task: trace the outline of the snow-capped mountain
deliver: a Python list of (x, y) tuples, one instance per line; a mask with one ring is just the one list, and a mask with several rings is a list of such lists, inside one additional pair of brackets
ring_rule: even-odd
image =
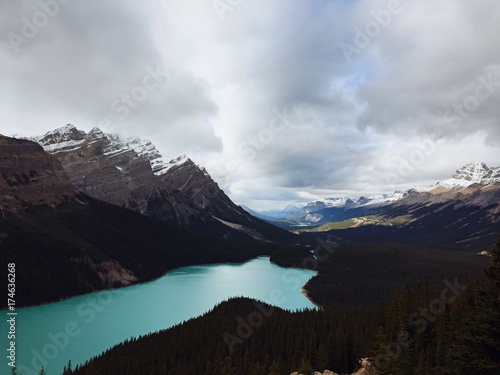
[(484, 163), (469, 163), (460, 169), (459, 168), (451, 178), (437, 184), (437, 187), (441, 187), (446, 189), (465, 188), (474, 185), (476, 185), (485, 187), (500, 182), (500, 167), (490, 168)]
[(91, 144), (100, 141), (105, 141), (105, 147), (102, 151), (103, 154), (111, 158), (117, 157), (126, 153), (132, 151), (140, 158), (148, 161), (155, 175), (160, 176), (168, 172), (170, 169), (183, 164), (190, 159), (186, 155), (182, 155), (175, 159), (170, 161), (165, 161), (160, 153), (150, 140), (144, 140), (137, 137), (133, 137), (125, 138), (117, 134), (106, 134), (96, 127), (87, 133), (78, 129), (73, 125), (69, 124), (48, 132), (44, 135), (30, 138), (38, 143), (43, 147), (45, 151), (55, 155), (62, 152), (69, 152), (77, 150), (85, 143)]
[(151, 141), (138, 138), (126, 138), (116, 134), (106, 134), (96, 127), (87, 133), (71, 125), (67, 125), (31, 139), (39, 143), (45, 151), (54, 156), (59, 160), (72, 183), (78, 190), (94, 198), (137, 211), (143, 214), (169, 222), (186, 229), (208, 233), (221, 237), (231, 235), (246, 238), (250, 237), (268, 239), (276, 236), (288, 237), (287, 233), (276, 228), (253, 217), (231, 201), (212, 179), (204, 168), (195, 164), (186, 154), (167, 162)]
[(486, 248), (494, 242), (500, 232), (500, 183), (499, 168), (491, 168), (483, 163), (470, 163), (455, 172), (451, 178), (432, 186), (412, 188), (408, 190), (356, 199), (348, 199), (344, 198), (319, 200), (305, 205), (302, 210), (289, 217), (288, 228), (296, 230), (308, 230), (323, 232), (345, 241), (391, 241), (395, 239), (413, 245), (417, 244), (434, 248), (442, 248), (466, 250), (475, 250), (484, 246)]
[(483, 207), (491, 203), (496, 203), (490, 191), (500, 189), (500, 167), (489, 168), (485, 163), (469, 163), (456, 171), (451, 178), (443, 181), (432, 186), (416, 187), (403, 191), (396, 191), (392, 193), (375, 195), (367, 197), (354, 198), (344, 197), (320, 199), (309, 203), (285, 218), (303, 223), (320, 223), (332, 218), (330, 213), (335, 212), (339, 218), (351, 217), (347, 212), (352, 209), (367, 210), (373, 210), (380, 207), (401, 206), (413, 204), (438, 203), (459, 200)]

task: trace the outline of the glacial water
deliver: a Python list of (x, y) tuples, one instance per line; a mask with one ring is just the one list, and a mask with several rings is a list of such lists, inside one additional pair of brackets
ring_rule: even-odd
[[(156, 280), (146, 283), (116, 290), (89, 294), (46, 305), (17, 309), (15, 346), (17, 370), (25, 375), (37, 375), (43, 364), (47, 375), (60, 375), (64, 366), (71, 360), (74, 366), (127, 339), (164, 329), (207, 312), (217, 304), (230, 297), (243, 296), (257, 299), (288, 310), (315, 308), (314, 304), (302, 294), (301, 287), (315, 274), (311, 271), (282, 268), (271, 263), (267, 257), (261, 257), (241, 264), (224, 264), (186, 267), (175, 270)], [(5, 317), (1, 319), (2, 335), (1, 340), (3, 353), (7, 353), (9, 348), (7, 314), (5, 310), (0, 312)], [(3, 374), (10, 374), (9, 361), (4, 354), (1, 367)]]

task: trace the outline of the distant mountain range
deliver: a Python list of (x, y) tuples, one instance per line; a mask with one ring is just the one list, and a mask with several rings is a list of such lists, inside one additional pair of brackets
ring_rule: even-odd
[(480, 246), (490, 246), (500, 231), (500, 167), (491, 168), (483, 163), (470, 163), (457, 170), (451, 178), (432, 186), (409, 189), (403, 192), (399, 191), (393, 193), (353, 199), (349, 198), (328, 198), (309, 203), (279, 219), (269, 220), (276, 225), (299, 232), (328, 233), (351, 240), (365, 240), (376, 241), (405, 238), (409, 242), (419, 243), (425, 241), (426, 246), (438, 245), (453, 248), (466, 248), (473, 244)]
[[(500, 167), (490, 168), (484, 163), (469, 163), (455, 172), (451, 178), (432, 186), (424, 187), (416, 187), (403, 191), (396, 191), (392, 193), (374, 195), (367, 197), (352, 198), (346, 197), (325, 198), (310, 202), (304, 205), (294, 204), (289, 204), (284, 210), (267, 211), (263, 213), (252, 211), (254, 215), (258, 216), (267, 220), (272, 218), (294, 220), (300, 222), (313, 224), (322, 221), (323, 217), (316, 212), (318, 211), (330, 208), (343, 208), (347, 209), (359, 207), (372, 206), (381, 206), (393, 204), (399, 201), (403, 201), (411, 196), (415, 197), (415, 193), (424, 193), (429, 192), (434, 196), (448, 192), (453, 196), (471, 190), (480, 190), (484, 188), (495, 189), (500, 182)], [(449, 196), (446, 198), (453, 198)]]
[(151, 141), (138, 138), (124, 138), (115, 134), (106, 134), (96, 127), (87, 133), (71, 125), (67, 126), (50, 131), (43, 135), (30, 138), (42, 146), (46, 152), (55, 157), (62, 165), (71, 182), (77, 189), (93, 198), (133, 210), (145, 215), (162, 220), (188, 230), (226, 238), (254, 239), (272, 241), (293, 242), (293, 235), (254, 217), (240, 207), (233, 203), (212, 179), (205, 169), (184, 155), (166, 162)]
[(295, 204), (289, 204), (285, 209), (280, 210), (260, 212), (252, 211), (252, 214), (267, 220), (282, 219), (286, 219), (303, 223), (314, 224), (322, 221), (323, 216), (316, 212), (330, 208), (343, 208), (347, 209), (359, 207), (372, 206), (382, 206), (397, 203), (395, 202), (402, 201), (411, 196), (415, 197), (415, 193), (423, 193), (428, 192), (435, 196), (447, 192), (451, 193), (451, 197), (472, 190), (480, 190), (484, 188), (494, 189), (500, 182), (500, 167), (490, 168), (484, 163), (469, 163), (455, 172), (451, 178), (432, 186), (424, 187), (416, 187), (403, 191), (396, 191), (392, 193), (374, 195), (367, 197), (352, 198), (346, 197), (325, 198), (310, 202), (304, 205)]

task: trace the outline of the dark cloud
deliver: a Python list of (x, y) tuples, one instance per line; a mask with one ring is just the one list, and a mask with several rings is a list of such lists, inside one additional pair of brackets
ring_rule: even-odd
[[(385, 0), (333, 1), (266, 0), (244, 1), (222, 15), (215, 12), (212, 2), (133, 0), (87, 1), (33, 0), (8, 0), (0, 3), (0, 86), (0, 109), (3, 115), (2, 133), (38, 134), (69, 122), (87, 130), (99, 124), (107, 130), (152, 139), (168, 159), (185, 152), (208, 169), (235, 201), (263, 206), (289, 200), (305, 200), (324, 195), (360, 195), (414, 186), (445, 178), (463, 163), (476, 160), (496, 165), (500, 137), (499, 114), (500, 84), (500, 50), (496, 47), (500, 30), (500, 6), (496, 0), (468, 2), (453, 0), (412, 2), (403, 0), (393, 10)], [(28, 38), (23, 33), (27, 21), (41, 24)], [(360, 32), (371, 32), (371, 36), (360, 36)], [(404, 166), (412, 173), (400, 173)], [(25, 39), (20, 43), (12, 33)], [(347, 44), (355, 49), (346, 53)], [(53, 4), (50, 9), (40, 4)]]

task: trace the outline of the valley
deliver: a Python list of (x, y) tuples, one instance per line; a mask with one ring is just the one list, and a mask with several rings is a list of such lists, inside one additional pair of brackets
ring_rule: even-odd
[[(265, 354), (263, 362), (241, 362), (239, 348), (255, 352), (241, 336), (223, 333), (214, 346), (215, 363), (206, 362), (202, 367), (207, 374), (222, 370), (226, 365), (235, 369), (279, 367), (281, 372), (309, 366), (322, 366), (354, 372), (357, 357), (368, 355), (374, 342), (363, 342), (362, 336), (375, 337), (378, 321), (367, 316), (388, 313), (379, 304), (392, 303), (395, 291), (425, 287), (427, 298), (442, 289), (443, 280), (470, 283), (490, 264), (490, 258), (480, 254), (490, 250), (500, 230), (499, 210), (499, 171), (482, 164), (471, 164), (457, 171), (452, 178), (431, 188), (417, 188), (369, 198), (329, 198), (287, 211), (289, 216), (277, 220), (269, 216), (258, 218), (231, 202), (206, 171), (185, 156), (165, 163), (152, 143), (135, 138), (125, 139), (93, 129), (89, 134), (68, 126), (28, 140), (1, 137), (0, 160), (3, 170), (0, 188), (2, 202), (1, 257), (21, 266), (17, 268), (18, 280), (28, 280), (17, 289), (19, 313), (38, 327), (21, 323), (28, 331), (39, 330), (41, 337), (20, 335), (21, 348), (19, 359), (23, 373), (38, 375), (42, 365), (51, 374), (68, 373), (67, 362), (71, 359), (76, 374), (84, 374), (99, 363), (99, 358), (79, 368), (85, 361), (114, 345), (118, 344), (109, 354), (129, 347), (148, 348), (147, 339), (138, 339), (141, 334), (152, 339), (210, 321), (226, 308), (251, 315), (253, 311), (239, 310), (249, 302), (237, 298), (257, 298), (276, 307), (298, 309), (306, 307), (313, 311), (292, 314), (275, 310), (286, 320), (300, 318), (300, 314), (309, 314), (313, 322), (329, 314), (350, 327), (352, 336), (339, 333), (338, 329), (328, 328), (336, 337), (321, 338), (338, 347), (330, 362), (311, 345), (305, 355), (291, 348), (274, 358)], [(37, 346), (43, 351), (48, 333), (60, 329), (36, 318), (39, 314), (61, 314), (61, 321), (70, 321), (76, 305), (96, 291), (111, 296), (132, 295), (127, 305), (149, 306), (148, 321), (157, 321), (158, 325), (127, 331), (118, 327), (135, 327), (117, 320), (117, 334), (108, 334), (100, 347), (92, 343), (105, 326), (93, 322), (97, 312), (85, 315), (93, 321), (62, 355), (53, 360), (50, 354), (31, 357), (27, 348)], [(168, 292), (170, 274), (185, 277), (185, 266), (191, 266), (195, 274), (212, 269), (213, 279)], [(177, 304), (187, 305), (183, 317), (176, 320), (152, 319), (154, 310), (174, 317)], [(114, 300), (112, 304), (97, 308), (114, 316), (125, 316), (127, 308)], [(273, 281), (261, 271), (268, 267), (288, 267)], [(159, 284), (164, 297), (156, 297), (145, 289)], [(256, 265), (245, 275), (234, 262)], [(163, 298), (174, 303), (160, 307), (154, 302)], [(365, 321), (363, 333), (354, 327), (356, 321)], [(175, 365), (163, 363), (151, 371), (160, 371)], [(297, 299), (299, 303), (290, 307), (280, 303)], [(238, 344), (236, 352), (228, 349), (227, 342)], [(261, 256), (269, 256), (268, 266), (263, 265)], [(132, 321), (142, 314), (130, 311)], [(7, 285), (3, 280), (0, 290), (7, 293)], [(204, 327), (205, 336), (216, 327)], [(195, 298), (192, 302), (181, 302), (184, 297)], [(286, 364), (282, 361), (289, 355), (294, 356)], [(199, 304), (205, 297), (211, 297), (206, 304)], [(144, 298), (133, 293), (144, 290)], [(159, 329), (168, 329), (160, 334), (152, 333)], [(342, 357), (346, 350), (351, 350), (350, 356)], [(177, 342), (175, 351), (185, 346)], [(184, 362), (175, 361), (180, 370)], [(69, 306), (57, 313), (59, 306)], [(355, 320), (346, 320), (346, 313)]]
[(376, 0), (196, 1), (174, 0), (20, 0), (0, 2), (0, 263), (0, 375), (500, 375), (500, 48), (500, 2), (496, 0), (386, 1)]

